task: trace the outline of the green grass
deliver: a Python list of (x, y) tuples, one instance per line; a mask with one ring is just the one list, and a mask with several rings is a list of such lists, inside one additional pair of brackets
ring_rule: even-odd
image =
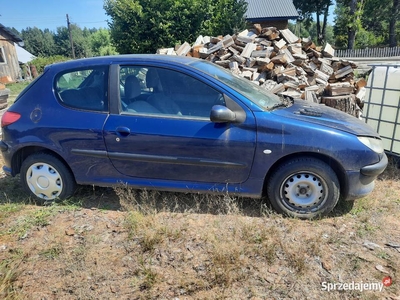
[(31, 229), (33, 227), (44, 227), (50, 224), (50, 219), (58, 212), (52, 207), (43, 207), (38, 210), (28, 211), (22, 216), (14, 220), (8, 231), (8, 234), (16, 234), (19, 239), (24, 239)]
[(26, 81), (16, 83), (8, 84), (6, 86), (10, 91), (10, 93), (7, 102), (8, 100), (9, 105), (10, 105), (14, 102), (16, 98), (22, 91), (25, 87), (29, 85), (30, 82)]

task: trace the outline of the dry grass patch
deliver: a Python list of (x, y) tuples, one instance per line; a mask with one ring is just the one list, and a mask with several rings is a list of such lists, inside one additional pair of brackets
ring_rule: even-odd
[[(261, 299), (394, 299), (400, 292), (399, 280), (400, 260), (399, 248), (393, 247), (400, 242), (400, 186), (399, 171), (391, 165), (377, 182), (372, 194), (353, 203), (343, 203), (331, 216), (317, 220), (307, 221), (285, 218), (276, 214), (260, 201), (238, 197), (144, 191), (123, 187), (112, 189), (93, 187), (81, 187), (72, 199), (46, 207), (35, 206), (20, 189), (18, 179), (0, 177), (0, 299)], [(389, 274), (393, 279), (393, 285), (381, 291), (321, 291), (322, 283), (379, 282)], [(366, 241), (378, 245), (371, 250), (363, 245)]]

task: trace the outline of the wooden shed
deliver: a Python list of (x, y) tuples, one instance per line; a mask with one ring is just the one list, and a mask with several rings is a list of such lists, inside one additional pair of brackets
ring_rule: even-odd
[(6, 27), (0, 23), (0, 83), (8, 83), (13, 82), (20, 78), (20, 68), (16, 50), (14, 42), (21, 46), (23, 45), (23, 41), (21, 38)]

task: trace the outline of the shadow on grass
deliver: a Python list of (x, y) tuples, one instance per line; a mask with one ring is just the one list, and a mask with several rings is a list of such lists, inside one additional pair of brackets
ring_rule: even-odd
[(144, 214), (152, 214), (161, 212), (180, 213), (206, 214), (223, 215), (241, 215), (253, 217), (258, 217), (273, 214), (271, 210), (263, 200), (243, 197), (225, 194), (208, 194), (190, 193), (176, 192), (156, 191), (140, 190), (127, 187), (118, 187), (114, 189), (121, 202), (122, 207), (127, 210), (137, 210)]
[[(60, 201), (56, 201), (59, 206), (75, 206), (83, 208), (94, 208), (110, 210), (121, 210), (122, 208), (118, 197), (112, 188), (108, 188), (87, 186), (79, 186), (72, 198)], [(26, 193), (21, 185), (19, 176), (13, 177), (5, 176), (7, 177), (0, 177), (0, 204), (8, 203), (32, 205), (44, 205), (39, 201), (37, 201), (32, 198)]]
[[(108, 187), (88, 186), (78, 186), (77, 190), (71, 198), (61, 201), (57, 201), (57, 205), (64, 206), (75, 206), (79, 208), (94, 209), (115, 210), (124, 211), (137, 210), (145, 214), (165, 212), (178, 213), (219, 214), (237, 214), (254, 217), (259, 217), (273, 213), (263, 200), (239, 197), (227, 195), (184, 193), (141, 190), (123, 186), (112, 188)], [(7, 177), (0, 177), (0, 204), (9, 203), (31, 205), (42, 205), (41, 201), (36, 201), (30, 197), (23, 189), (20, 183), (19, 175), (14, 178), (6, 176)]]
[[(255, 199), (225, 194), (220, 195), (214, 194), (204, 194), (188, 193), (168, 192), (140, 190), (120, 185), (122, 186), (113, 188), (89, 186), (79, 186), (73, 197), (59, 202), (58, 205), (70, 205), (90, 209), (95, 208), (100, 209), (126, 211), (136, 210), (146, 214), (151, 214), (163, 212), (178, 213), (211, 214), (228, 215), (240, 215), (254, 217), (259, 217), (275, 215), (275, 213), (266, 199)], [(14, 178), (8, 177), (2, 177), (0, 180), (0, 204), (5, 203), (36, 204), (34, 200), (28, 197), (20, 185), (19, 177)], [(400, 180), (400, 171), (397, 167), (397, 162), (390, 158), (388, 167), (383, 174), (379, 176), (378, 180)], [(341, 200), (336, 207), (326, 218), (337, 217), (348, 214), (353, 209), (354, 201), (345, 201)]]
[[(77, 190), (71, 198), (56, 202), (60, 206), (74, 206), (79, 208), (92, 209), (94, 208), (99, 209), (121, 211), (130, 211), (135, 210), (145, 214), (154, 214), (163, 212), (174, 213), (201, 214), (228, 215), (240, 215), (252, 217), (259, 217), (272, 216), (277, 214), (271, 207), (267, 199), (255, 199), (225, 194), (204, 194), (141, 190), (123, 186), (112, 188), (108, 187), (88, 186), (78, 186)], [(29, 197), (22, 187), (18, 176), (14, 178), (8, 177), (0, 177), (0, 204), (9, 203), (31, 205), (41, 205), (43, 204)], [(347, 213), (351, 210), (352, 206), (350, 207), (351, 202), (345, 202), (337, 207), (328, 217), (336, 217)]]

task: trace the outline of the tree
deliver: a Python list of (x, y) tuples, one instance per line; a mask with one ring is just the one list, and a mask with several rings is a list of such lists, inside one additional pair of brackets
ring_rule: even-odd
[(338, 0), (335, 12), (336, 16), (334, 29), (336, 38), (336, 46), (343, 48), (344, 47), (351, 49), (354, 48), (362, 48), (374, 46), (383, 46), (387, 45), (392, 46), (397, 46), (397, 39), (396, 30), (398, 30), (399, 8), (399, 0)]
[[(317, 23), (313, 21), (309, 20), (309, 22), (302, 22), (302, 24), (299, 33), (299, 24), (294, 24), (290, 22), (289, 23), (289, 29), (300, 37), (310, 37), (313, 41), (317, 40), (318, 35), (317, 30)], [(333, 26), (329, 24), (327, 24), (326, 28), (325, 37), (325, 41), (330, 44), (335, 44), (335, 39), (334, 35)]]
[[(317, 41), (319, 44), (323, 44), (326, 40), (326, 33), (327, 21), (329, 14), (329, 7), (333, 4), (333, 0), (311, 0), (307, 1), (299, 0), (294, 0), (293, 3), (300, 13), (304, 18), (306, 22), (310, 23), (313, 19), (311, 15), (315, 13), (316, 17)], [(321, 15), (322, 17), (322, 27), (321, 24)]]
[(361, 18), (364, 6), (364, 0), (350, 0), (348, 5), (349, 7), (349, 16), (348, 31), (348, 49), (354, 49), (355, 43), (356, 33), (362, 29)]
[(396, 31), (396, 24), (398, 21), (400, 14), (400, 7), (399, 0), (393, 0), (392, 7), (392, 13), (390, 14), (389, 29), (389, 46), (391, 47), (393, 47), (397, 46)]
[(36, 27), (29, 27), (21, 31), (21, 36), (24, 41), (24, 48), (36, 56), (50, 56), (55, 54), (55, 45), (53, 35), (53, 33), (46, 28), (44, 31)]
[(90, 36), (90, 42), (92, 54), (95, 56), (112, 55), (117, 54), (115, 47), (111, 44), (111, 38), (110, 31), (106, 29), (100, 29), (93, 32)]
[[(74, 46), (75, 54), (77, 58), (89, 57), (93, 56), (92, 55), (89, 39), (89, 31), (85, 28), (87, 30), (83, 30), (78, 26), (74, 24), (71, 24), (71, 30)], [(72, 57), (71, 46), (69, 36), (68, 28), (63, 26), (62, 27), (58, 27), (54, 39), (56, 46), (57, 50), (57, 54), (68, 57)]]
[(201, 34), (222, 34), (230, 32), (236, 27), (243, 28), (244, 24), (243, 18), (246, 4), (244, 0), (128, 0), (105, 0), (104, 7), (107, 13), (111, 18), (109, 24), (111, 31), (111, 37), (119, 53), (154, 53), (158, 48), (168, 46), (172, 47), (185, 41), (193, 41)]
[(208, 15), (211, 15), (212, 18), (204, 20), (203, 26), (203, 30), (204, 34), (213, 35), (223, 35), (235, 33), (246, 27), (246, 24), (244, 16), (247, 10), (247, 2), (244, 0), (220, 0), (218, 1), (211, 1), (211, 4)]
[[(354, 49), (356, 45), (356, 40), (357, 32), (363, 31), (362, 22), (362, 18), (365, 3), (364, 0), (337, 0), (337, 6), (335, 11), (336, 15), (335, 24), (335, 34), (339, 37), (340, 35), (341, 39), (340, 46), (346, 45), (348, 49)], [(344, 40), (344, 34), (347, 36), (346, 41)]]

